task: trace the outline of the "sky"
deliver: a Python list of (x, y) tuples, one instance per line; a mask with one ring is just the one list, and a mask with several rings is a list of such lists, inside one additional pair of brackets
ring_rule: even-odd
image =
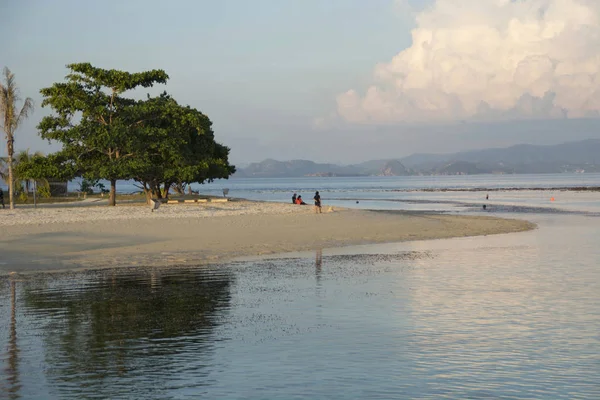
[(41, 107), (40, 89), (64, 80), (68, 63), (89, 62), (98, 67), (134, 72), (163, 68), (170, 76), (169, 82), (133, 96), (168, 91), (180, 102), (201, 110), (213, 120), (216, 140), (231, 148), (230, 161), (241, 165), (269, 158), (281, 160), (306, 159), (322, 162), (351, 163), (384, 158), (399, 158), (417, 152), (440, 153), (490, 147), (504, 147), (520, 143), (551, 144), (600, 136), (600, 2), (596, 0), (179, 0), (170, 1), (140, 0), (91, 2), (76, 0), (0, 0), (0, 35), (0, 67), (8, 66), (15, 75), (23, 97), (31, 97), (37, 105), (34, 115), (16, 132), (16, 148), (50, 152), (59, 148), (39, 138), (36, 126), (51, 110)]

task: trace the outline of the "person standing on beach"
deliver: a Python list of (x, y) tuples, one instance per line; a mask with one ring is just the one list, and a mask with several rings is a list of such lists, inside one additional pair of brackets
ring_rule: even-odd
[(292, 197), (292, 204), (296, 204), (297, 195), (295, 192)]
[(321, 199), (320, 195), (318, 191), (316, 191), (314, 198), (315, 209), (315, 213), (322, 213), (321, 204)]
[(5, 208), (4, 197), (4, 193), (1, 187), (0, 190), (0, 204), (1, 204), (3, 209)]

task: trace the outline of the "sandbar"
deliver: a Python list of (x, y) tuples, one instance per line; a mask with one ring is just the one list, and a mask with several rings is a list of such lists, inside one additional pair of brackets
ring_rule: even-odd
[(535, 228), (535, 224), (526, 221), (483, 216), (469, 216), (400, 212), (378, 212), (324, 206), (322, 214), (315, 214), (312, 206), (301, 206), (279, 203), (244, 201), (183, 205), (163, 205), (154, 213), (147, 207), (129, 205), (80, 207), (25, 208), (13, 210), (0, 210), (0, 274), (116, 267), (159, 267), (224, 262), (240, 257), (340, 247), (351, 245), (498, 234), (525, 231)]

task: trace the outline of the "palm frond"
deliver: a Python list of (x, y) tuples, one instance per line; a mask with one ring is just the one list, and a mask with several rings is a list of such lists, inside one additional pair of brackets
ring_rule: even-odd
[(0, 123), (3, 130), (6, 131), (7, 121), (10, 114), (10, 94), (7, 86), (0, 82), (0, 116), (1, 118)]
[(18, 116), (14, 119), (13, 130), (13, 132), (17, 129), (23, 120), (25, 119), (33, 112), (34, 108), (34, 104), (32, 99), (30, 98), (26, 98), (24, 103), (20, 111)]
[(8, 161), (7, 157), (0, 157), (0, 177), (3, 181), (7, 182), (8, 178)]
[(3, 72), (4, 78), (4, 82), (0, 84), (0, 115), (2, 118), (2, 129), (6, 132), (7, 138), (12, 135), (21, 122), (33, 111), (33, 101), (29, 98), (26, 99), (22, 108), (18, 115), (16, 112), (17, 103), (20, 101), (19, 92), (15, 79), (15, 75), (6, 67), (4, 67)]
[(25, 150), (21, 150), (15, 154), (14, 159), (15, 163), (26, 162), (27, 162), (31, 159), (31, 155), (28, 148)]

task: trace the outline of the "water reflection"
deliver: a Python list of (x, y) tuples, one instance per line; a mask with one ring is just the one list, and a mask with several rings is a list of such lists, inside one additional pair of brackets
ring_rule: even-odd
[[(17, 327), (16, 304), (16, 289), (17, 283), (15, 277), (11, 276), (9, 279), (10, 291), (10, 312), (9, 333), (7, 351), (7, 357), (5, 370), (6, 376), (6, 388), (2, 389), (8, 394), (8, 399), (15, 399), (19, 398), (19, 390), (21, 386), (19, 375), (19, 350), (17, 338)], [(1, 384), (5, 382), (0, 382)]]
[(559, 217), (544, 221), (541, 229), (521, 234), (369, 246), (312, 252), (206, 268), (176, 269), (120, 270), (40, 276), (0, 285), (0, 320), (8, 322), (0, 328), (2, 394), (25, 398), (248, 398), (252, 399), (327, 398), (473, 398), (600, 399), (597, 377), (600, 366), (600, 271), (598, 267), (597, 220)]
[(315, 261), (315, 274), (317, 286), (318, 289), (321, 285), (322, 262), (322, 249), (318, 249), (316, 252)]
[(108, 271), (87, 275), (81, 274), (31, 282), (25, 286), (23, 298), (29, 313), (35, 316), (43, 337), (47, 370), (46, 377), (62, 397), (67, 393), (83, 397), (101, 391), (110, 398), (107, 388), (122, 396), (127, 393), (154, 398), (160, 391), (177, 388), (193, 375), (198, 385), (204, 383), (197, 378), (208, 374), (204, 367), (211, 364), (212, 350), (217, 342), (210, 336), (229, 307), (231, 275), (201, 269), (172, 271), (167, 274), (157, 268), (149, 271)]

